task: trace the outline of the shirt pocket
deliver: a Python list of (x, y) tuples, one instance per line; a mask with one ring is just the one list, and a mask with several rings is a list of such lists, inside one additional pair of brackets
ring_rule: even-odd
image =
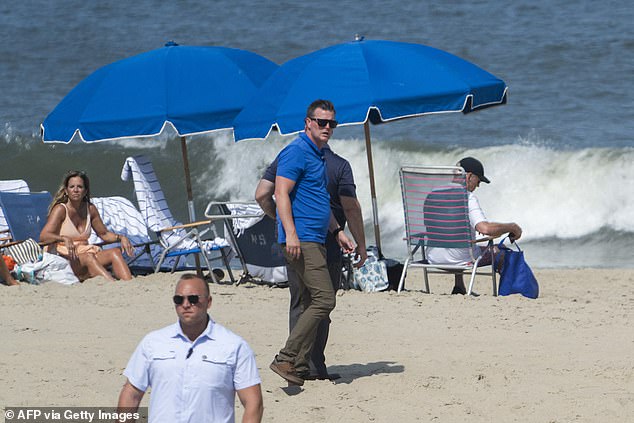
[(219, 352), (206, 353), (202, 355), (200, 366), (200, 371), (198, 374), (201, 384), (212, 387), (216, 387), (220, 386), (225, 387), (233, 387), (233, 366), (229, 355), (223, 353)]
[(176, 350), (157, 350), (152, 353), (150, 359), (150, 372), (152, 379), (157, 378), (174, 376), (173, 372), (177, 370), (176, 359)]

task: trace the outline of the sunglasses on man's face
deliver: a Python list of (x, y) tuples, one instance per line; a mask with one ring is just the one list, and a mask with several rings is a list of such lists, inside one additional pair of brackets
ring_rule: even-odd
[(174, 294), (173, 299), (174, 304), (178, 305), (182, 305), (183, 304), (185, 299), (187, 299), (190, 304), (193, 305), (197, 304), (200, 300), (200, 296), (198, 295), (189, 295), (185, 296), (179, 295), (175, 295)]
[(311, 120), (317, 122), (317, 123), (320, 128), (324, 128), (327, 124), (332, 129), (336, 128), (338, 124), (338, 121), (334, 120), (327, 119), (323, 119), (311, 117), (307, 117)]

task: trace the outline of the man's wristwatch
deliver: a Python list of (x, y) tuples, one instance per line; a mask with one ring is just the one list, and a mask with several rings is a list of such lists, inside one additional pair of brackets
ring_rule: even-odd
[(337, 237), (338, 233), (344, 230), (342, 227), (337, 227), (333, 232), (333, 236), (336, 237)]

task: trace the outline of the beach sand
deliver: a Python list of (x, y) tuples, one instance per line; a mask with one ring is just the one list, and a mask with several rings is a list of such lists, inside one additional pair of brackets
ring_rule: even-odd
[[(369, 294), (349, 291), (338, 295), (327, 353), (329, 371), (343, 375), (339, 381), (307, 381), (302, 388), (291, 388), (267, 367), (287, 337), (289, 295), (286, 289), (252, 285), (211, 285), (213, 318), (246, 339), (255, 352), (260, 370), (265, 406), (264, 421), (279, 422), (415, 422), (619, 422), (632, 421), (634, 407), (634, 269), (535, 270), (541, 289), (539, 300), (530, 300), (520, 296), (492, 297), (487, 278), (477, 279), (478, 298), (448, 295), (453, 283), (441, 276), (432, 277), (432, 294), (410, 291), (399, 294), (391, 292)], [(0, 406), (115, 406), (124, 378), (121, 374), (136, 345), (147, 332), (173, 323), (176, 318), (171, 300), (177, 275), (160, 274), (112, 284), (99, 277), (71, 287), (50, 283), (38, 286), (0, 287)], [(412, 271), (408, 278), (408, 288), (421, 289), (420, 275)], [(237, 422), (241, 417), (241, 407), (236, 400)], [(148, 394), (141, 405), (148, 405)]]

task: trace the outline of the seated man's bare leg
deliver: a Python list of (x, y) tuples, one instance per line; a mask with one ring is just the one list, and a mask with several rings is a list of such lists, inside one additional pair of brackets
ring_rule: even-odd
[(451, 294), (458, 294), (465, 295), (466, 293), (466, 288), (464, 284), (464, 281), (463, 274), (459, 273), (461, 274), (456, 274), (454, 275), (455, 281), (455, 285), (453, 289)]

